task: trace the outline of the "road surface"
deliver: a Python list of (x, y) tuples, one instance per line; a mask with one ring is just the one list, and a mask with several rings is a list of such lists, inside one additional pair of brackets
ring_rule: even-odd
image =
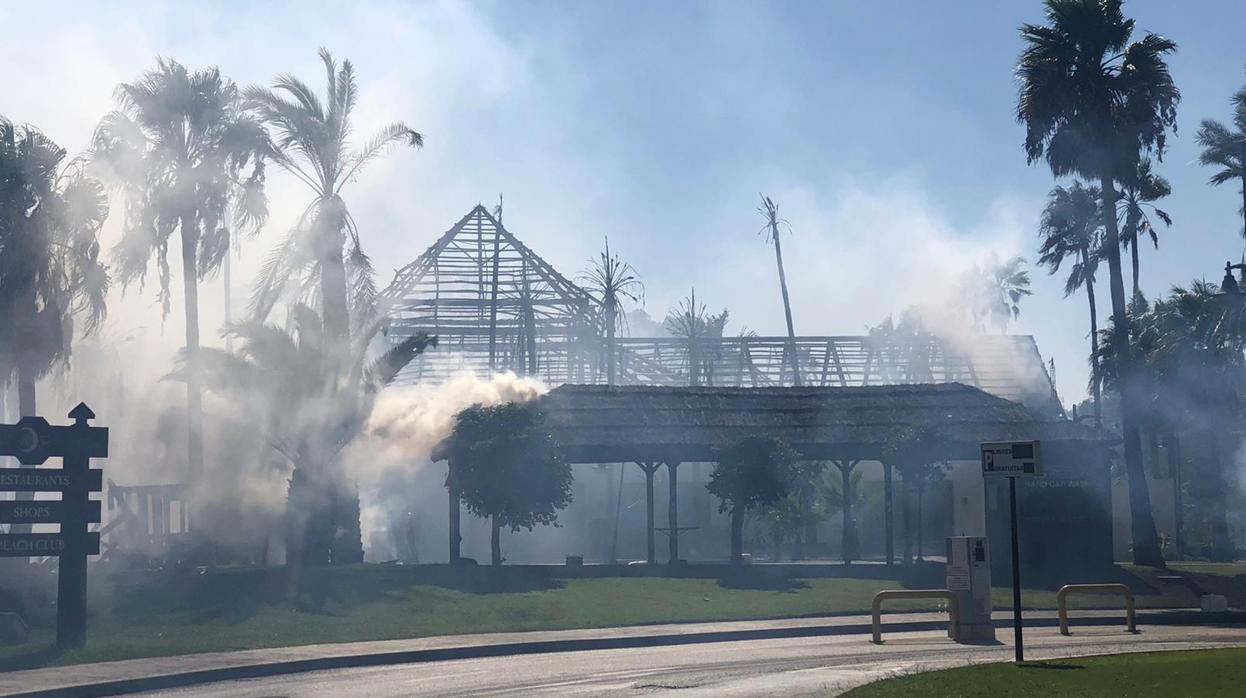
[[(990, 647), (955, 645), (942, 632), (930, 631), (884, 635), (885, 645), (875, 646), (861, 635), (762, 640), (628, 649), (600, 650), (432, 662), (391, 666), (336, 670), (207, 684), (168, 691), (137, 694), (143, 696), (334, 697), (385, 698), (417, 695), (456, 696), (497, 695), (630, 695), (678, 690), (679, 695), (833, 695), (874, 680), (905, 673), (991, 661), (1008, 661), (1012, 659), (1011, 630), (1000, 629), (996, 636), (1004, 642)], [(1036, 628), (1025, 633), (1027, 661), (1093, 654), (1246, 646), (1246, 630), (1239, 628), (1151, 626), (1138, 635), (1125, 634), (1118, 626), (1076, 628), (1073, 637), (1061, 637), (1054, 628)]]

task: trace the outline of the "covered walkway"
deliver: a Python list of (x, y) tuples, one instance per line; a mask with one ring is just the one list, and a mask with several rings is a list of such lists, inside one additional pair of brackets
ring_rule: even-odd
[[(1063, 418), (1045, 416), (1022, 405), (959, 383), (846, 387), (777, 387), (767, 388), (562, 385), (538, 400), (567, 461), (573, 464), (636, 463), (646, 475), (649, 562), (655, 562), (653, 480), (658, 469), (665, 466), (671, 472), (668, 516), (669, 560), (679, 560), (677, 469), (681, 463), (714, 461), (720, 449), (752, 435), (784, 440), (806, 459), (853, 462), (881, 460), (884, 446), (902, 427), (926, 428), (941, 434), (940, 453), (931, 454), (934, 460), (976, 461), (983, 441), (1041, 440), (1048, 476), (1040, 487), (1022, 486), (1022, 501), (1035, 516), (1068, 521), (1071, 514), (1086, 529), (1079, 534), (1078, 554), (1111, 562), (1110, 483), (1102, 432)], [(459, 559), (459, 492), (451, 491), (450, 560)]]

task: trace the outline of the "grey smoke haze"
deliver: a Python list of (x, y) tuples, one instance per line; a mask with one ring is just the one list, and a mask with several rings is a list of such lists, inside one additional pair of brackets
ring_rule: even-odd
[[(662, 37), (639, 42), (614, 66), (594, 46), (608, 38), (592, 20), (609, 9), (583, 8), (584, 16), (534, 7), (518, 18), (504, 5), (441, 2), (216, 7), (139, 3), (74, 7), (13, 3), (0, 6), (0, 25), (15, 27), (54, 23), (64, 29), (49, 36), (17, 32), (0, 45), (0, 61), (36, 68), (0, 74), (5, 116), (38, 126), (74, 153), (84, 148), (117, 83), (135, 79), (163, 54), (194, 68), (215, 65), (239, 84), (266, 83), (281, 72), (317, 79), (316, 46), (323, 44), (355, 62), (361, 78), (359, 133), (399, 116), (429, 137), (425, 150), (383, 159), (354, 185), (349, 202), (382, 285), (475, 203), (506, 193), (508, 228), (569, 277), (597, 250), (604, 234), (640, 272), (647, 286), (647, 311), (657, 325), (692, 285), (711, 309), (729, 308), (733, 331), (744, 325), (767, 335), (783, 332), (777, 281), (754, 207), (758, 189), (778, 200), (794, 231), (785, 241), (797, 333), (857, 335), (886, 316), (916, 305), (943, 334), (969, 344), (973, 336), (949, 315), (958, 275), (990, 254), (1034, 256), (1035, 228), (1049, 177), (1024, 167), (1012, 118), (1014, 44), (986, 46), (954, 76), (989, 94), (991, 110), (964, 102), (967, 89), (935, 95), (910, 82), (863, 90), (847, 69), (860, 63), (851, 36), (836, 48), (846, 52), (807, 71), (762, 66), (756, 32), (792, 39), (779, 8), (754, 7), (740, 16), (706, 4), (701, 28), (680, 38), (677, 57)], [(40, 386), (41, 412), (56, 418), (84, 399), (117, 434), (108, 473), (119, 482), (173, 482), (185, 471), (183, 386), (161, 381), (183, 339), (179, 270), (173, 270), (173, 314), (161, 319), (152, 277), (146, 287), (115, 288), (102, 337), (77, 347), (69, 372)], [(439, 478), (418, 455), (468, 395), (524, 397), (539, 388), (497, 388), (494, 381), (454, 387), (461, 393), (386, 393), (374, 416), (373, 435), (349, 454), (365, 491), (365, 529), (377, 529), (400, 489), (388, 484), (408, 467), (421, 479), (413, 496), (445, 504)], [(1178, 222), (1157, 256), (1144, 249), (1144, 287), (1153, 294), (1175, 280), (1217, 273), (1219, 259), (1237, 252), (1233, 196), (1207, 193), (1187, 138), (1180, 138), (1162, 171), (1175, 181), (1171, 209)], [(1086, 395), (1085, 307), (1079, 299), (1062, 299), (1061, 280), (1034, 271), (1035, 297), (1025, 300), (1016, 332), (1035, 334), (1044, 357), (1055, 357), (1061, 395), (1067, 403)], [(264, 450), (212, 418), (230, 405), (209, 399), (209, 483), (253, 492), (260, 508), (283, 503), (287, 473), (256, 454)], [(267, 184), (273, 215), (258, 240), (246, 242), (235, 260), (234, 308), (242, 310), (259, 261), (302, 212), (307, 192), (273, 167)], [(1193, 58), (1175, 64), (1190, 118), (1223, 112), (1227, 86), (1240, 82), (1239, 62)], [(222, 292), (219, 276), (200, 285), (202, 341), (221, 346)], [(1023, 10), (994, 8), (981, 19), (1009, 38), (1024, 18)], [(641, 7), (633, 19), (610, 17), (620, 40), (635, 40), (648, 11)], [(634, 91), (655, 74), (669, 107)], [(668, 76), (703, 87), (692, 98), (674, 94)], [(739, 69), (740, 87), (714, 77), (725, 64)], [(818, 101), (821, 84), (841, 85), (836, 100)], [(644, 31), (681, 32), (688, 22), (643, 26)], [(105, 248), (117, 240), (119, 216), (105, 228)], [(1150, 8), (1140, 21), (1157, 23), (1168, 10)], [(721, 135), (767, 133), (766, 139), (721, 139)], [(934, 82), (919, 65), (910, 79)], [(725, 59), (694, 63), (693, 54)], [(927, 117), (911, 123), (917, 105)]]

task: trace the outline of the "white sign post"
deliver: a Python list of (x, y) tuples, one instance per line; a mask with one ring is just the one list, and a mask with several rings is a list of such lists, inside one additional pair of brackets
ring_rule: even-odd
[(1018, 664), (1024, 661), (1021, 604), (1021, 588), (1019, 570), (1018, 526), (1016, 496), (1016, 478), (1021, 477), (1041, 477), (1043, 473), (1040, 442), (1036, 441), (981, 443), (981, 465), (984, 479), (1006, 477), (1009, 483), (1011, 530), (1011, 544), (1015, 660)]

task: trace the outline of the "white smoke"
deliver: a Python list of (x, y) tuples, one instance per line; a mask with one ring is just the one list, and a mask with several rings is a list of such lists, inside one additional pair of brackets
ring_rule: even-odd
[(439, 474), (430, 473), (430, 454), (434, 447), (452, 433), (455, 417), (462, 410), (475, 405), (492, 405), (533, 400), (549, 390), (539, 379), (519, 377), (512, 372), (494, 374), (490, 379), (483, 379), (468, 371), (461, 371), (440, 383), (390, 387), (380, 395), (361, 437), (345, 452), (345, 464), (358, 483), (361, 500), (361, 525), (363, 540), (370, 559), (389, 558), (393, 545), (382, 532), (404, 516), (417, 516), (444, 507), (445, 491), (440, 486)]

